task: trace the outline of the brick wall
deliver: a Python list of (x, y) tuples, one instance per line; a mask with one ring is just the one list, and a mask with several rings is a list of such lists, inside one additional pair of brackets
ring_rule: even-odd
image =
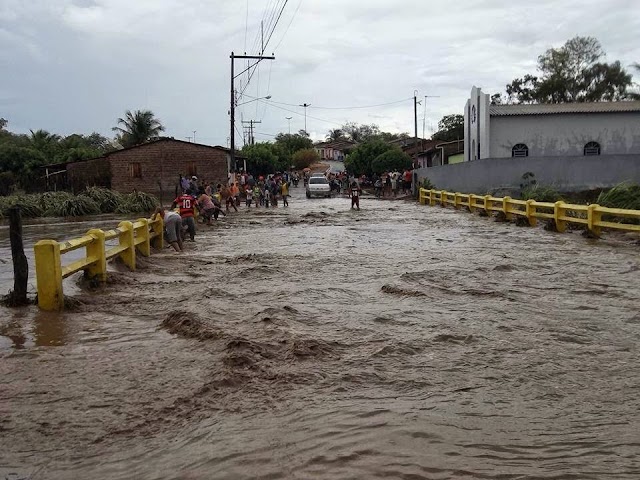
[[(191, 176), (193, 169), (200, 180), (218, 183), (223, 183), (227, 181), (227, 152), (222, 149), (191, 143), (166, 139), (113, 153), (108, 156), (112, 176), (111, 185), (113, 189), (123, 193), (129, 193), (136, 190), (154, 194), (159, 197), (161, 185), (163, 194), (163, 204), (172, 199), (181, 174)], [(137, 168), (131, 164), (139, 164), (139, 179), (132, 175)]]
[(76, 193), (88, 186), (99, 186), (111, 188), (111, 172), (109, 162), (107, 158), (101, 157), (101, 158), (67, 164), (67, 178), (68, 184), (72, 191)]

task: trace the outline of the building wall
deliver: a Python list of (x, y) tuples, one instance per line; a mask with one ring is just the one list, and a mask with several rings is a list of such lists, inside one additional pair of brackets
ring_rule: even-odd
[(421, 183), (423, 178), (428, 178), (436, 188), (463, 193), (485, 194), (499, 189), (518, 190), (523, 176), (526, 172), (532, 172), (538, 184), (553, 187), (560, 191), (575, 192), (612, 187), (624, 181), (640, 183), (640, 154), (624, 155), (545, 157), (499, 158), (490, 158), (444, 166), (422, 168), (414, 171)]
[(448, 157), (448, 162), (449, 164), (453, 164), (460, 163), (464, 161), (464, 155), (465, 154), (462, 153), (458, 154), (452, 155)]
[(512, 156), (512, 147), (521, 142), (528, 146), (530, 156), (536, 157), (547, 156), (553, 157), (562, 156), (583, 156), (583, 150), (586, 143), (593, 141), (600, 143), (602, 155), (631, 154), (640, 154), (640, 112), (620, 112), (616, 113), (562, 114), (507, 116), (495, 116), (490, 118), (490, 158), (506, 158)]
[(109, 162), (105, 157), (101, 158), (67, 164), (67, 178), (68, 184), (72, 191), (77, 193), (89, 186), (98, 186), (111, 188), (112, 176)]
[[(214, 183), (226, 183), (228, 178), (228, 155), (226, 151), (197, 144), (167, 140), (153, 143), (130, 149), (112, 153), (108, 157), (112, 174), (112, 188), (123, 193), (129, 193), (136, 190), (159, 195), (162, 189), (164, 200), (174, 194), (180, 175), (190, 176), (194, 173), (201, 181), (210, 181)], [(133, 163), (140, 164), (140, 179), (132, 176), (131, 167)]]
[(482, 93), (480, 89), (474, 86), (471, 91), (470, 99), (466, 103), (464, 115), (465, 134), (464, 161), (471, 161), (489, 157), (490, 153), (489, 141), (490, 135), (489, 111), (490, 101), (489, 95)]

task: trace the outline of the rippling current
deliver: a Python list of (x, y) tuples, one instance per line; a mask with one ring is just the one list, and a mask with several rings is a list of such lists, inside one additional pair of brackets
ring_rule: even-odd
[(349, 199), (306, 200), (301, 188), (294, 190), (291, 207), (231, 214), (211, 228), (203, 227), (183, 256), (166, 251), (140, 261), (137, 273), (113, 264), (109, 284), (96, 291), (70, 277), (64, 285), (79, 305), (63, 314), (43, 314), (34, 309), (0, 311), (0, 478), (67, 479), (73, 478), (220, 479), (474, 478), (491, 479), (640, 479), (640, 252), (633, 236), (611, 235), (599, 241), (585, 239), (577, 233), (559, 234), (497, 222), (466, 213), (400, 201), (392, 202), (362, 198), (362, 211), (349, 211)]

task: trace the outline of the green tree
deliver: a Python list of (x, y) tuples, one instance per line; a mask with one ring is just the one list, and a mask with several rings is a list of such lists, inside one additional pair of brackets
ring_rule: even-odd
[(8, 123), (8, 121), (4, 118), (0, 117), (0, 130), (4, 130), (6, 127)]
[(370, 141), (364, 142), (358, 145), (352, 152), (348, 154), (345, 160), (345, 168), (351, 173), (357, 175), (370, 175), (373, 173), (372, 162), (380, 155), (397, 147), (394, 147), (383, 141), (378, 139), (375, 139)]
[(372, 140), (380, 134), (380, 130), (378, 126), (374, 124), (369, 125), (365, 124), (360, 125), (355, 122), (346, 122), (341, 128), (345, 136), (350, 140), (358, 143)]
[(30, 141), (30, 147), (40, 152), (46, 157), (48, 161), (53, 162), (55, 156), (61, 149), (60, 143), (61, 137), (56, 134), (52, 134), (44, 130), (40, 129), (36, 131), (31, 130)]
[(137, 110), (133, 112), (126, 110), (124, 118), (118, 118), (117, 122), (119, 126), (113, 127), (113, 131), (117, 132), (117, 140), (125, 148), (148, 142), (149, 141), (158, 138), (160, 133), (166, 129), (150, 110)]
[(374, 173), (379, 174), (384, 172), (397, 171), (403, 172), (406, 169), (411, 167), (412, 161), (410, 156), (403, 152), (400, 148), (395, 147), (379, 155), (372, 161), (371, 168)]
[(347, 139), (345, 135), (345, 134), (341, 128), (338, 128), (334, 129), (330, 129), (326, 136), (326, 141), (329, 142), (334, 142)]
[(299, 150), (292, 156), (292, 163), (295, 168), (299, 170), (309, 167), (312, 164), (320, 161), (320, 157), (314, 148), (310, 148), (308, 149)]
[(605, 54), (598, 40), (592, 37), (576, 37), (569, 40), (560, 48), (551, 48), (538, 58), (538, 70), (542, 73), (540, 77), (530, 74), (515, 79), (505, 87), (510, 101), (516, 103), (557, 103), (611, 101), (626, 99), (630, 96), (626, 89), (632, 85), (631, 76), (623, 69), (618, 61), (608, 64), (599, 61)]
[(432, 140), (452, 141), (464, 138), (464, 115), (452, 114), (443, 117), (438, 123), (438, 131), (432, 135)]
[(247, 157), (247, 169), (254, 174), (261, 175), (270, 174), (282, 169), (282, 161), (280, 155), (280, 149), (272, 143), (264, 142), (259, 142), (252, 145), (246, 145), (242, 150), (242, 154)]

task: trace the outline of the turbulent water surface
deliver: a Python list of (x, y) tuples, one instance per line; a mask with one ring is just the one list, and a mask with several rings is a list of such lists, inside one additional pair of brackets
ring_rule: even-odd
[[(640, 255), (632, 237), (617, 236), (595, 242), (576, 233), (558, 234), (496, 222), (470, 214), (410, 203), (363, 199), (361, 212), (349, 211), (348, 199), (307, 200), (298, 188), (289, 207), (232, 214), (212, 227), (203, 227), (183, 256), (166, 250), (140, 262), (136, 273), (112, 264), (109, 284), (98, 290), (79, 284), (76, 276), (65, 281), (65, 288), (79, 304), (63, 314), (40, 313), (34, 308), (0, 311), (0, 478), (69, 479), (339, 478), (640, 479)], [(2, 264), (2, 279), (8, 278), (8, 264)], [(69, 230), (60, 225), (57, 236)]]

